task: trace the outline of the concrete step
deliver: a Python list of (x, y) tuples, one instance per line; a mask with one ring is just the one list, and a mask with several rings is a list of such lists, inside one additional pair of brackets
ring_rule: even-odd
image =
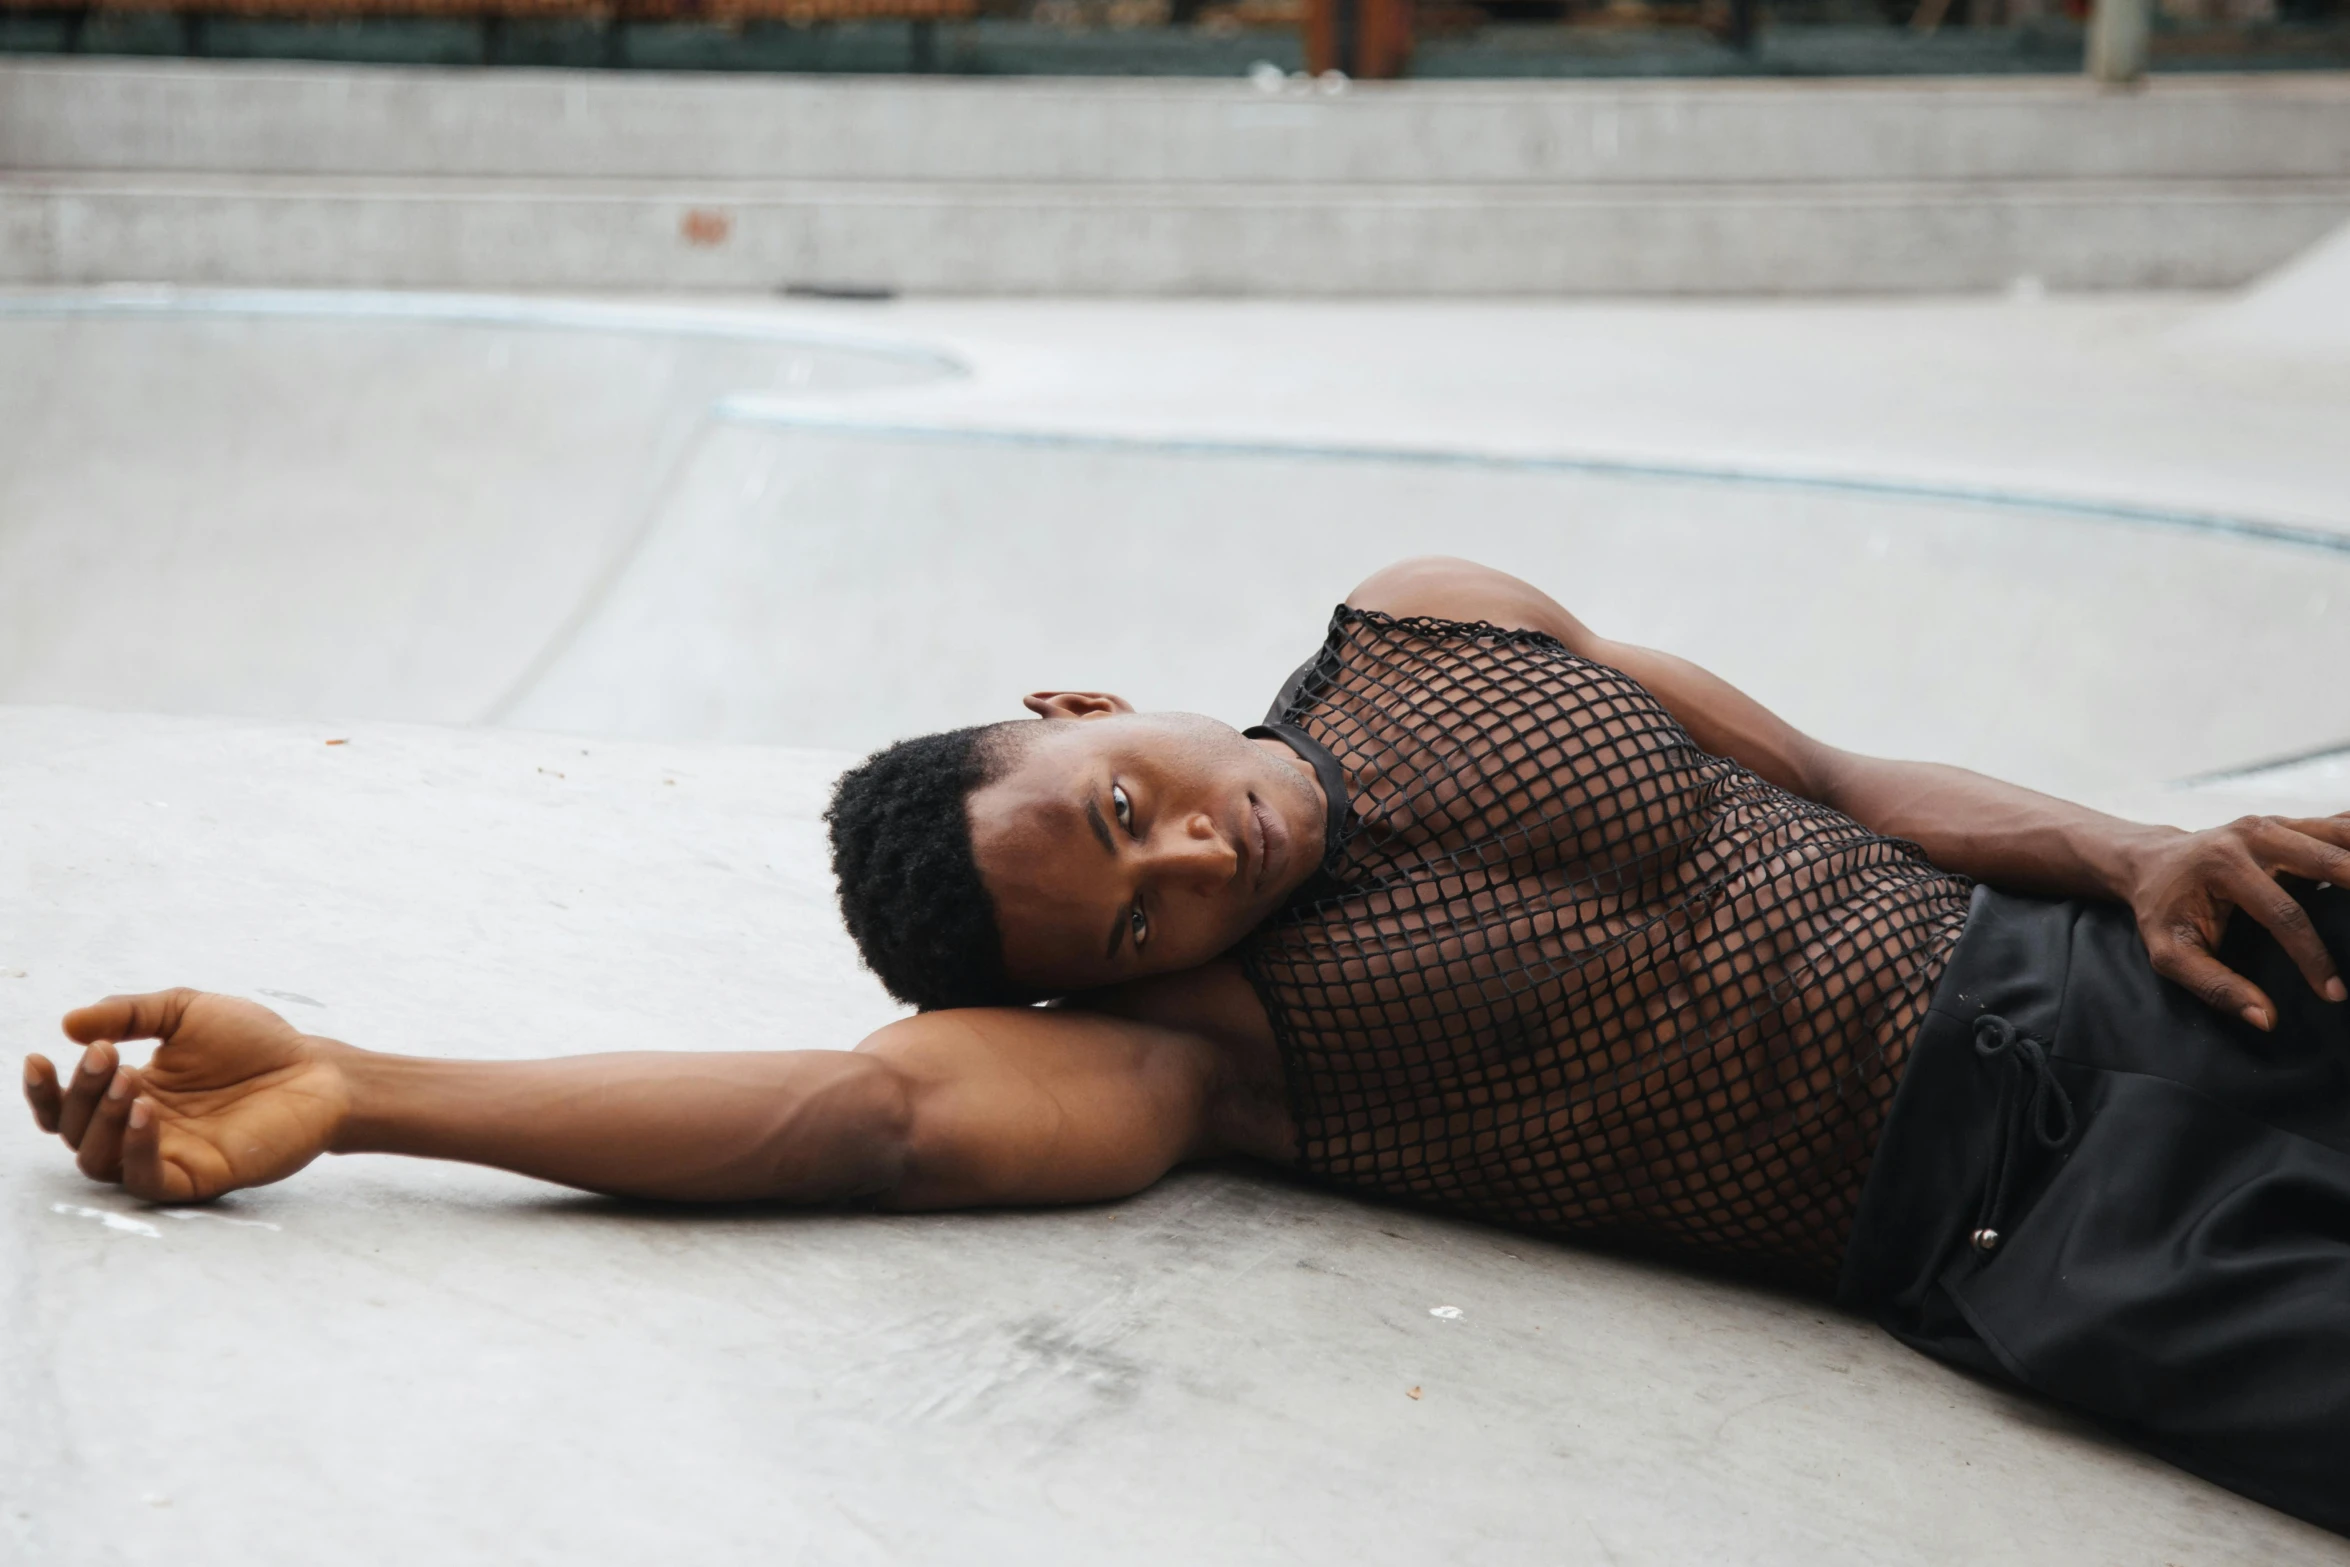
[(2276, 266), (2350, 216), (2350, 76), (2210, 78), (2105, 94), (2075, 81), (1417, 83), (1341, 90), (1219, 82), (851, 80), (116, 63), (0, 65), (0, 279), (15, 282), (141, 281), (484, 288), (764, 288), (805, 282), (968, 294), (1417, 294), (1897, 292), (1996, 288), (2026, 276), (2058, 288), (2227, 287)]
[(0, 64), (0, 168), (573, 178), (1109, 181), (1316, 184), (2350, 177), (2350, 75), (2169, 78), (2136, 92), (2102, 92), (2075, 78), (1872, 81), (1429, 82), (1263, 92), (1244, 81), (938, 80), (439, 70), (121, 62)]
[(0, 175), (0, 280), (13, 283), (155, 282), (410, 287), (765, 289), (804, 283), (989, 294), (1495, 295), (1969, 291), (2033, 278), (2052, 288), (2200, 288), (2236, 284), (2283, 261), (2350, 217), (2350, 179), (1592, 184), (1272, 184), (424, 179), (295, 175), (33, 173)]

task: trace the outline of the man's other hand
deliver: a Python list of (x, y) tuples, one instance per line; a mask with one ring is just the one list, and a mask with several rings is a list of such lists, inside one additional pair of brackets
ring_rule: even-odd
[(2140, 858), (2127, 895), (2156, 970), (2209, 1003), (2264, 1030), (2273, 1028), (2278, 1013), (2269, 996), (2214, 956), (2231, 913), (2240, 910), (2269, 930), (2319, 995), (2338, 1003), (2347, 995), (2337, 966), (2305, 909), (2277, 878), (2285, 875), (2350, 889), (2350, 813), (2315, 819), (2247, 817), (2220, 828), (2168, 838)]
[[(34, 1053), (25, 1062), (25, 1092), (37, 1124), (75, 1150), (79, 1169), (93, 1180), (119, 1184), (136, 1197), (155, 1202), (193, 1203), (291, 1176), (326, 1150), (349, 1109), (349, 1091), (334, 1058), (347, 1048), (300, 1032), (267, 1008), (241, 1000), (182, 989), (144, 995), (112, 997), (66, 1015), (65, 1035), (87, 1047), (68, 1085), (48, 1058)], [(142, 1069), (120, 1061), (120, 1042), (158, 1040), (151, 1062)]]

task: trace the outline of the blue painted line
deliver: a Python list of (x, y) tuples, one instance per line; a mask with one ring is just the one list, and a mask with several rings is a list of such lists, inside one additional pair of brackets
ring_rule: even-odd
[(2188, 788), (2203, 787), (2250, 779), (2341, 759), (2350, 759), (2350, 741), (2340, 741), (2266, 760), (2220, 771), (2195, 775), (2178, 781), (2177, 787)]
[[(901, 439), (1058, 449), (1404, 465), (1698, 483), (1952, 504), (2160, 527), (2350, 556), (2350, 522), (2338, 529), (2248, 516), (1981, 486), (1574, 454), (1515, 455), (1443, 448), (1188, 437), (1154, 437), (875, 421), (818, 414), (760, 394), (738, 394), (720, 399), (712, 411), (720, 420)], [(118, 289), (0, 293), (0, 319), (140, 315), (352, 320), (605, 332), (757, 342), (862, 353), (927, 367), (944, 376), (969, 377), (969, 366), (950, 354), (900, 341), (811, 331), (745, 314), (490, 295), (351, 290)]]
[(814, 412), (757, 394), (739, 394), (719, 399), (714, 414), (729, 422), (897, 439), (1077, 451), (1146, 453), (1183, 456), (1266, 458), (1339, 463), (1383, 463), (1436, 468), (1620, 478), (1761, 488), (1958, 505), (2173, 529), (2350, 556), (2350, 521), (2339, 529), (2270, 519), (2001, 488), (1704, 464), (1563, 454), (1515, 455), (1453, 449), (1192, 437), (1156, 437), (879, 421)]
[(0, 293), (0, 318), (52, 318), (120, 316), (294, 319), (462, 325), (541, 330), (586, 331), (759, 343), (852, 352), (927, 367), (943, 377), (966, 378), (970, 368), (949, 354), (908, 342), (810, 330), (745, 313), (491, 295), (335, 290), (204, 290), (115, 288), (66, 292)]

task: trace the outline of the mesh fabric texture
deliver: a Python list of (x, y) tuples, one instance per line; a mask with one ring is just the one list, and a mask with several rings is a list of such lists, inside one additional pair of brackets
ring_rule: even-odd
[(1317, 878), (1240, 952), (1278, 1038), (1304, 1169), (1335, 1184), (1503, 1223), (1716, 1260), (1825, 1290), (1832, 1284), (1903, 1057), (1966, 918), (1970, 883), (1934, 868), (1915, 845), (1883, 836), (1701, 749), (1643, 686), (1541, 634), (1341, 609), (1320, 652), (1295, 677), (1268, 721), (1295, 725), (1335, 756), (1349, 783), (1348, 817)]

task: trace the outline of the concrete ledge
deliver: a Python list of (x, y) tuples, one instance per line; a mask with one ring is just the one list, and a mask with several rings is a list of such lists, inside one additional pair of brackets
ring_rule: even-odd
[(811, 283), (986, 294), (1423, 294), (1889, 292), (1985, 290), (2028, 275), (2056, 288), (2226, 287), (2279, 264), (2350, 216), (2350, 180), (1588, 186), (1392, 185), (1383, 187), (1132, 184), (733, 183), (442, 181), (252, 176), (17, 175), (0, 179), (0, 281), (22, 283), (148, 281), (319, 286), (768, 288)]
[(2231, 287), (2279, 265), (2350, 215), (2350, 76), (2211, 78), (2106, 94), (2077, 81), (1495, 83), (1261, 90), (1241, 82), (958, 82), (106, 63), (0, 66), (0, 283), (110, 282), (489, 288), (763, 289), (802, 282), (969, 294), (1290, 296), (1907, 292), (1996, 289), (2025, 276), (2065, 289)]
[(583, 178), (1347, 182), (1588, 182), (2350, 177), (2350, 75), (2328, 74), (2168, 80), (2131, 93), (2102, 92), (2077, 79), (1991, 80), (1391, 84), (1265, 94), (1242, 81), (966, 81), (711, 77), (257, 65), (113, 63), (0, 65), (0, 168)]

